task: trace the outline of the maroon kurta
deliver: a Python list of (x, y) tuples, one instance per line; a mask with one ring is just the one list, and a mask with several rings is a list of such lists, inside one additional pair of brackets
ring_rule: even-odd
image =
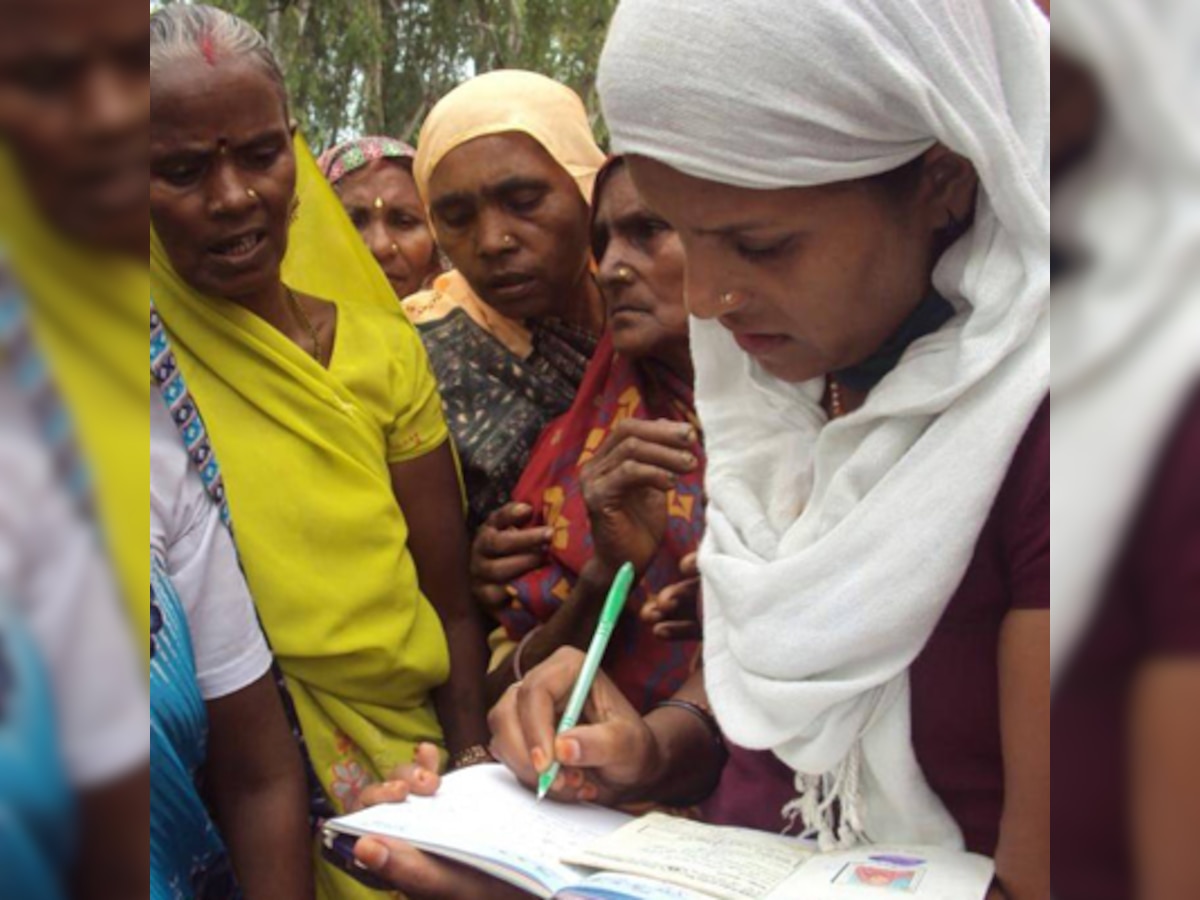
[[(1052, 789), (1053, 887), (1057, 900), (1124, 900), (1134, 895), (1129, 784), (1130, 689), (1140, 667), (1151, 659), (1184, 656), (1200, 659), (1200, 480), (1195, 469), (1200, 460), (1200, 396), (1197, 392), (1168, 445), (1108, 586), (1106, 597), (1056, 695), (1053, 714), (1054, 775)], [(1179, 710), (1182, 716), (1196, 716), (1196, 708)]]
[[(995, 850), (1003, 801), (1004, 782), (999, 717), (998, 638), (1005, 614), (1015, 609), (1049, 609), (1050, 541), (1049, 402), (1040, 408), (1018, 448), (978, 542), (971, 564), (930, 640), (912, 667), (912, 721), (915, 752), (931, 785), (963, 829), (969, 849), (991, 855)], [(719, 787), (704, 809), (710, 821), (779, 832), (786, 826), (780, 810), (795, 794), (792, 771), (771, 753), (733, 748)]]

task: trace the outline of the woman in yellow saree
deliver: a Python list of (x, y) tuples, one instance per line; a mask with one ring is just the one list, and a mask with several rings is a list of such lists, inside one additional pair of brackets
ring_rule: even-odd
[[(258, 33), (233, 16), (205, 7), (180, 5), (155, 14), (151, 21), (151, 290), (187, 382), (204, 416), (222, 467), (239, 550), (262, 623), (288, 683), (311, 760), (326, 793), (339, 811), (353, 807), (362, 788), (411, 762), (419, 742), (443, 745), (459, 765), (486, 759), (487, 732), (482, 693), (485, 645), (468, 593), (466, 535), (458, 476), (436, 386), (419, 338), (396, 303), (391, 288), (299, 138), (294, 138), (278, 68)], [(331, 868), (318, 868), (320, 895), (346, 898), (363, 890)]]

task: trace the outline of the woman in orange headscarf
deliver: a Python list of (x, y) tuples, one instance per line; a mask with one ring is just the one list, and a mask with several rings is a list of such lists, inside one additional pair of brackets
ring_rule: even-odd
[(543, 76), (523, 71), (498, 71), (479, 76), (458, 87), (437, 104), (422, 129), (413, 171), (438, 244), (455, 268), (428, 290), (405, 301), (406, 310), (420, 329), (436, 375), (463, 468), (469, 503), (469, 523), (475, 527), (508, 500), (542, 428), (570, 406), (602, 326), (602, 303), (590, 269), (589, 210), (593, 178), (605, 159), (593, 139), (584, 105), (573, 91)]

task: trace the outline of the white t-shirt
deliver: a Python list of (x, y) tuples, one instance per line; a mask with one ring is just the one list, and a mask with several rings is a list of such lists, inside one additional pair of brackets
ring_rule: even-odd
[(191, 637), (200, 693), (208, 701), (235, 693), (262, 677), (271, 667), (271, 655), (259, 627), (249, 592), (238, 564), (232, 539), (221, 521), (218, 508), (206, 492), (157, 389), (150, 391), (150, 550), (163, 564), (183, 604)]
[(53, 470), (50, 456), (23, 401), (6, 381), (0, 378), (0, 600), (14, 604), (29, 628), (50, 679), (63, 758), (69, 779), (76, 788), (94, 787), (128, 774), (149, 759), (149, 700), (145, 674), (130, 623), (121, 605), (112, 570), (103, 553), (95, 528), (80, 515), (72, 498)]

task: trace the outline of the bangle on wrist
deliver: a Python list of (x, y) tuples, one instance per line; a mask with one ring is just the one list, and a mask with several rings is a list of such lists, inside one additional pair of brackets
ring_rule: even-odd
[(535, 635), (541, 631), (543, 625), (537, 625), (525, 635), (518, 644), (516, 649), (512, 655), (512, 670), (514, 677), (514, 683), (519, 683), (523, 678), (526, 673), (523, 667), (522, 662), (523, 655), (526, 648)]
[[(672, 698), (659, 702), (653, 709), (678, 709), (688, 714), (702, 723), (707, 731), (717, 755), (715, 763), (716, 778), (726, 765), (729, 757), (729, 751), (718, 723), (712, 712), (705, 704), (676, 698)], [(703, 803), (711, 794), (716, 785), (715, 781), (702, 789), (696, 796), (672, 796), (669, 801), (672, 805), (684, 808), (696, 807)]]
[(707, 729), (714, 744), (725, 756), (728, 751), (722, 731), (712, 711), (704, 704), (676, 698), (671, 698), (657, 703), (654, 709), (670, 708), (679, 709), (688, 713), (699, 720)]
[(449, 767), (454, 771), (476, 765), (486, 763), (495, 762), (494, 758), (486, 747), (481, 744), (474, 744), (454, 756)]

